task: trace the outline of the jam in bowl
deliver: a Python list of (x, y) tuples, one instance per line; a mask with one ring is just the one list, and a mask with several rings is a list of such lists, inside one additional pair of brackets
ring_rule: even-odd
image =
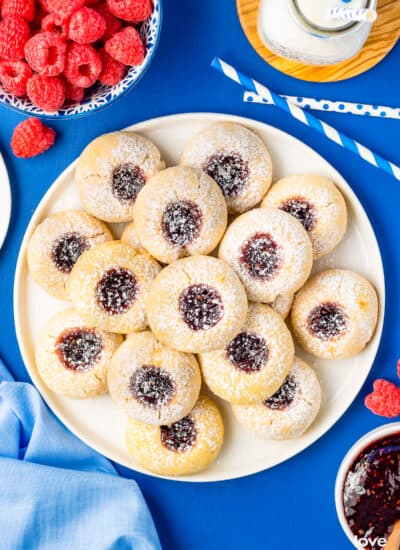
[(384, 548), (396, 522), (400, 517), (400, 422), (395, 422), (381, 427), (368, 433), (355, 444), (346, 455), (340, 467), (336, 482), (335, 497), (338, 516), (346, 535), (357, 549), (377, 550)]

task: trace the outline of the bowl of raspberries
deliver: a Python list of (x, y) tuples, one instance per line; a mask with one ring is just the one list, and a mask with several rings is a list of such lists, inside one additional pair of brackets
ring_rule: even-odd
[(105, 107), (134, 87), (149, 66), (156, 50), (161, 29), (161, 0), (0, 0), (0, 103), (30, 115), (49, 118), (69, 118), (84, 115)]

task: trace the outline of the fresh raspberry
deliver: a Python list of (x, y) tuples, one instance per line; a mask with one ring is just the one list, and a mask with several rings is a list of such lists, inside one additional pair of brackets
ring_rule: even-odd
[(102, 62), (102, 70), (98, 78), (101, 84), (111, 86), (118, 84), (123, 78), (125, 74), (125, 65), (117, 61), (108, 54), (104, 49), (100, 49), (99, 52)]
[(51, 0), (37, 0), (39, 5), (45, 12), (50, 13), (51, 11), (51, 9), (50, 4)]
[(53, 77), (38, 75), (34, 75), (28, 80), (27, 87), (27, 94), (33, 104), (47, 112), (57, 111), (63, 104), (65, 99), (65, 85), (62, 79), (58, 76)]
[(83, 7), (72, 14), (69, 23), (69, 38), (77, 43), (84, 44), (92, 43), (100, 39), (104, 34), (106, 30), (106, 21), (98, 12), (91, 8)]
[(92, 5), (99, 4), (100, 0), (86, 0), (85, 5)]
[(388, 381), (383, 379), (377, 379), (373, 385), (373, 393), (366, 396), (365, 403), (366, 407), (375, 414), (389, 418), (400, 416), (400, 388)]
[(102, 41), (105, 42), (109, 39), (122, 28), (122, 24), (120, 20), (115, 17), (108, 9), (105, 3), (100, 4), (95, 6), (96, 11), (105, 19), (106, 23), (106, 30), (102, 38)]
[(64, 70), (66, 58), (67, 44), (65, 40), (58, 33), (46, 32), (41, 32), (29, 39), (25, 46), (25, 58), (33, 70), (42, 75), (47, 76), (56, 76), (62, 73)]
[(151, 14), (153, 10), (152, 0), (107, 0), (107, 5), (111, 13), (121, 19), (134, 23), (139, 23), (147, 19)]
[(1, 13), (1, 17), (14, 16), (21, 17), (28, 21), (32, 21), (34, 17), (35, 13), (35, 4), (34, 0), (3, 0), (2, 4)]
[(84, 44), (71, 43), (68, 48), (66, 66), (65, 65), (64, 75), (70, 83), (78, 87), (87, 88), (93, 85), (99, 77), (102, 69), (102, 65), (100, 56), (92, 46)]
[(48, 0), (48, 5), (50, 8), (50, 12), (54, 12), (63, 17), (68, 17), (72, 15), (76, 11), (85, 5), (85, 0)]
[(85, 92), (85, 89), (81, 87), (75, 86), (70, 83), (66, 80), (65, 91), (65, 96), (66, 100), (67, 100), (74, 103), (79, 103), (83, 100)]
[(45, 126), (38, 118), (29, 118), (18, 124), (14, 131), (11, 142), (11, 147), (13, 152), (17, 157), (24, 158), (28, 158), (36, 156), (44, 152), (54, 144), (56, 134), (54, 130)]
[(41, 30), (51, 32), (56, 32), (60, 34), (62, 38), (67, 39), (68, 37), (68, 30), (69, 20), (68, 18), (64, 18), (54, 13), (50, 13), (43, 18), (41, 25)]
[(25, 20), (20, 17), (12, 16), (7, 16), (0, 23), (0, 58), (1, 58), (7, 61), (18, 61), (24, 57), (24, 47), (29, 37), (30, 32), (28, 24)]
[(143, 42), (139, 34), (135, 28), (129, 26), (122, 29), (106, 42), (105, 49), (108, 54), (116, 60), (125, 65), (129, 65), (133, 66), (141, 64), (143, 62), (145, 54), (145, 50)]
[(5, 61), (0, 63), (0, 81), (4, 89), (18, 97), (22, 97), (26, 94), (27, 82), (32, 75), (32, 72), (28, 64), (23, 61)]

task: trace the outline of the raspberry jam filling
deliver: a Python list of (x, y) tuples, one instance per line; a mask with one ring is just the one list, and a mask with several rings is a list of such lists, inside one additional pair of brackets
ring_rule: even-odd
[(297, 384), (293, 376), (289, 375), (288, 376), (285, 381), (275, 394), (274, 394), (268, 399), (264, 401), (264, 405), (273, 410), (283, 411), (289, 408), (293, 401), (296, 395), (298, 388)]
[(280, 248), (268, 233), (256, 233), (244, 243), (241, 249), (241, 255), (239, 260), (249, 274), (255, 278), (267, 281), (272, 279), (280, 268), (281, 262)]
[(342, 335), (346, 330), (348, 318), (345, 312), (338, 304), (332, 303), (323, 303), (313, 309), (309, 315), (307, 321), (309, 332), (320, 340), (325, 341), (332, 340)]
[(117, 315), (125, 313), (131, 306), (137, 297), (138, 291), (138, 282), (136, 277), (130, 270), (117, 267), (109, 270), (105, 273), (96, 286), (95, 294), (98, 305), (107, 313), (111, 315)]
[(208, 285), (204, 284), (199, 284), (190, 286), (183, 290), (179, 298), (179, 308), (185, 322), (193, 331), (206, 330), (213, 328), (222, 318), (224, 313), (224, 308), (221, 296), (215, 289)]
[(207, 159), (203, 166), (203, 170), (216, 181), (226, 198), (235, 198), (244, 190), (248, 182), (249, 174), (249, 167), (247, 162), (237, 153), (228, 153), (218, 152)]
[(70, 273), (75, 264), (83, 252), (89, 248), (89, 243), (85, 236), (75, 232), (70, 232), (63, 235), (53, 242), (51, 253), (51, 257), (58, 270), (64, 273)]
[(57, 356), (63, 365), (68, 369), (75, 371), (85, 371), (95, 366), (101, 355), (103, 348), (103, 344), (101, 336), (93, 329), (73, 328), (65, 331), (60, 335), (56, 342), (55, 348)]
[(345, 480), (343, 494), (344, 512), (349, 526), (351, 530), (361, 543), (361, 539), (365, 539), (366, 543), (363, 547), (369, 550), (374, 550), (378, 547), (383, 548), (384, 544), (377, 545), (376, 541), (381, 538), (387, 539), (400, 515), (400, 432), (370, 443), (359, 455), (349, 469)]
[(197, 437), (197, 430), (194, 422), (191, 416), (189, 415), (169, 426), (160, 426), (160, 436), (162, 444), (169, 450), (177, 452), (187, 452), (194, 444)]
[(248, 373), (255, 372), (261, 370), (269, 358), (269, 351), (265, 339), (252, 332), (242, 332), (235, 337), (230, 343), (226, 351), (227, 356), (230, 362), (237, 368)]
[(191, 201), (178, 201), (169, 203), (163, 213), (161, 225), (164, 236), (172, 245), (183, 247), (189, 244), (199, 236), (202, 219), (202, 213), (198, 205)]
[(119, 201), (124, 202), (134, 203), (139, 192), (145, 184), (145, 177), (141, 169), (137, 166), (131, 163), (127, 163), (121, 165), (114, 170), (112, 178), (112, 190), (113, 194)]
[(298, 220), (308, 232), (314, 228), (316, 220), (316, 211), (314, 207), (310, 202), (305, 199), (301, 197), (292, 197), (283, 203), (280, 207), (280, 209), (290, 214)]
[(142, 404), (154, 408), (159, 408), (169, 403), (175, 394), (175, 384), (166, 370), (153, 365), (143, 365), (134, 372), (130, 379), (129, 388), (132, 395), (136, 399)]

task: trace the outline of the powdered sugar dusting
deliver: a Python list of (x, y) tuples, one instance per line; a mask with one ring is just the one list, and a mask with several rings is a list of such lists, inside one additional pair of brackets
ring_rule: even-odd
[(178, 475), (194, 473), (202, 470), (209, 466), (215, 459), (221, 448), (223, 441), (223, 425), (221, 416), (214, 402), (208, 397), (201, 395), (189, 415), (169, 426), (151, 426), (129, 421), (127, 431), (128, 448), (136, 460), (144, 466), (152, 471), (166, 475)]
[(308, 320), (309, 331), (317, 338), (324, 341), (333, 340), (341, 336), (345, 330), (347, 325), (347, 317), (342, 307), (334, 303), (323, 303), (312, 310), (309, 315)]
[(201, 377), (199, 367), (193, 355), (178, 352), (164, 346), (148, 331), (139, 333), (132, 333), (114, 355), (108, 374), (108, 384), (110, 393), (115, 402), (125, 410), (127, 414), (144, 423), (156, 425), (169, 425), (187, 415), (193, 407), (200, 393)]
[(203, 330), (208, 330), (215, 326), (222, 318), (224, 313), (224, 307), (221, 297), (217, 291), (209, 285), (202, 284), (188, 286), (179, 296), (179, 309), (186, 324), (194, 331)]
[(263, 337), (257, 335), (256, 333), (247, 331), (239, 333), (229, 344), (226, 351), (228, 359), (235, 367), (247, 372), (252, 372), (260, 370), (264, 365), (268, 359), (269, 353), (266, 341)]
[(316, 215), (315, 208), (312, 203), (302, 197), (295, 196), (288, 199), (280, 206), (281, 209), (295, 217), (303, 226), (307, 231), (311, 231), (315, 225), (316, 219)]
[(292, 375), (288, 375), (281, 387), (278, 390), (278, 391), (265, 401), (264, 400), (264, 405), (269, 408), (275, 410), (284, 410), (291, 406), (296, 396), (298, 389), (297, 383), (295, 379)]
[(86, 213), (78, 210), (70, 210), (56, 213), (43, 220), (34, 232), (28, 246), (28, 263), (30, 273), (36, 282), (42, 286), (49, 293), (60, 299), (68, 299), (66, 285), (72, 268), (82, 253), (89, 249), (112, 239), (111, 233), (103, 223)]
[(206, 170), (217, 182), (225, 192), (229, 212), (243, 212), (250, 209), (260, 202), (270, 186), (272, 178), (272, 165), (270, 156), (263, 142), (254, 132), (238, 124), (221, 122), (213, 124), (195, 135), (187, 144), (184, 149), (181, 160), (181, 164), (198, 167)]
[(147, 180), (159, 171), (163, 169), (165, 165), (157, 148), (152, 142), (141, 136), (132, 132), (115, 132), (101, 136), (89, 144), (83, 152), (78, 160), (75, 177), (81, 201), (88, 212), (105, 221), (114, 222), (130, 221), (133, 217), (133, 208), (136, 196)]
[(267, 401), (251, 405), (233, 405), (233, 411), (239, 422), (249, 429), (264, 437), (275, 439), (290, 439), (300, 437), (311, 425), (318, 413), (321, 403), (321, 388), (317, 378), (312, 368), (297, 357), (285, 383), (274, 396)]
[(273, 302), (267, 304), (275, 311), (285, 320), (289, 314), (293, 304), (294, 298), (294, 294), (288, 294), (286, 295), (278, 295)]
[(159, 173), (149, 181), (139, 194), (135, 206), (134, 212), (135, 224), (140, 235), (142, 244), (155, 258), (164, 263), (170, 263), (182, 257), (198, 254), (208, 254), (217, 246), (226, 228), (227, 222), (227, 207), (221, 191), (214, 181), (200, 170), (188, 167), (178, 166), (169, 168)]
[(263, 280), (271, 280), (277, 274), (281, 261), (281, 256), (279, 248), (276, 242), (272, 239), (270, 235), (266, 233), (256, 233), (249, 238), (242, 246), (241, 251), (240, 261), (251, 276)]
[(162, 444), (168, 449), (175, 452), (187, 452), (195, 443), (197, 436), (197, 429), (191, 416), (189, 415), (169, 426), (161, 426), (160, 431), (160, 436)]
[(147, 325), (145, 310), (145, 304), (150, 286), (154, 278), (160, 270), (159, 264), (147, 254), (139, 252), (121, 241), (113, 241), (99, 246), (87, 252), (82, 256), (72, 272), (69, 283), (70, 297), (75, 307), (87, 321), (110, 331), (126, 334), (134, 330), (144, 330)]
[(249, 169), (248, 162), (244, 160), (238, 152), (233, 151), (228, 154), (219, 151), (205, 160), (202, 168), (208, 175), (214, 179), (221, 189), (226, 199), (234, 198), (243, 193), (248, 183), (249, 175)]
[(315, 258), (318, 258), (327, 254), (340, 242), (346, 232), (347, 224), (347, 210), (344, 198), (331, 179), (321, 176), (310, 174), (296, 174), (283, 178), (274, 184), (261, 204), (262, 207), (274, 207), (283, 209), (301, 222), (310, 235), (313, 245)]
[[(212, 349), (223, 348), (229, 340), (244, 324), (247, 311), (247, 300), (243, 287), (234, 271), (224, 262), (215, 258), (207, 256), (195, 256), (179, 260), (163, 269), (154, 281), (150, 291), (146, 309), (149, 322), (151, 328), (158, 338), (166, 344), (180, 350), (195, 353)], [(223, 315), (219, 321), (207, 330), (193, 330), (185, 321), (179, 306), (181, 294), (191, 286), (206, 285), (218, 293), (219, 299), (223, 306)], [(219, 308), (213, 308), (216, 312)]]
[(111, 315), (120, 315), (127, 311), (135, 300), (139, 291), (137, 278), (134, 273), (129, 270), (120, 267), (116, 267), (106, 271), (96, 285), (95, 294), (97, 302), (104, 311)]
[(139, 192), (146, 182), (144, 174), (140, 168), (132, 163), (125, 163), (114, 169), (112, 177), (112, 191), (114, 195), (118, 200), (123, 202), (134, 203)]
[(93, 329), (77, 328), (65, 330), (58, 338), (55, 345), (56, 352), (60, 360), (66, 368), (70, 369), (77, 372), (86, 370), (92, 368), (98, 361), (101, 355), (103, 346), (101, 336)]
[(177, 201), (169, 203), (163, 213), (161, 224), (164, 235), (171, 244), (182, 247), (187, 245), (199, 236), (200, 229), (202, 222), (202, 214), (200, 208), (192, 201)]
[[(229, 263), (238, 274), (246, 289), (249, 299), (258, 302), (271, 303), (280, 295), (292, 294), (300, 288), (308, 278), (312, 266), (313, 254), (311, 242), (305, 230), (300, 223), (287, 213), (275, 208), (255, 209), (240, 216), (228, 227), (219, 249), (219, 257)], [(249, 269), (249, 262), (253, 256), (254, 270)], [(265, 275), (265, 277), (254, 277), (253, 272)], [(249, 258), (244, 262), (244, 250)]]
[(152, 365), (144, 365), (134, 371), (130, 379), (129, 388), (134, 398), (144, 405), (156, 408), (163, 406), (171, 401), (175, 392), (175, 385), (171, 377), (165, 369)]
[(82, 398), (93, 397), (106, 392), (106, 373), (108, 365), (114, 352), (122, 340), (121, 336), (104, 332), (100, 329), (88, 326), (80, 315), (73, 309), (67, 309), (58, 313), (47, 322), (42, 329), (36, 347), (36, 365), (40, 375), (44, 381), (54, 392), (76, 398)]
[(125, 242), (131, 246), (139, 252), (147, 252), (142, 245), (141, 242), (140, 234), (135, 223), (131, 222), (131, 223), (127, 224), (124, 229), (121, 238), (122, 242)]
[(292, 365), (294, 356), (294, 345), (290, 332), (281, 317), (267, 305), (250, 303), (248, 314), (246, 322), (239, 331), (223, 349), (198, 354), (205, 382), (215, 394), (228, 401), (238, 403), (260, 402), (277, 391), (284, 381)]
[(52, 259), (57, 268), (62, 272), (69, 273), (83, 252), (89, 248), (89, 244), (87, 239), (85, 236), (75, 232), (70, 232), (61, 236), (53, 242), (51, 254)]
[(378, 302), (376, 292), (370, 283), (362, 276), (354, 272), (346, 270), (333, 269), (320, 272), (311, 278), (296, 296), (292, 311), (292, 326), (299, 343), (308, 351), (316, 356), (329, 358), (338, 357), (348, 357), (360, 352), (371, 338), (376, 325), (378, 313)]

